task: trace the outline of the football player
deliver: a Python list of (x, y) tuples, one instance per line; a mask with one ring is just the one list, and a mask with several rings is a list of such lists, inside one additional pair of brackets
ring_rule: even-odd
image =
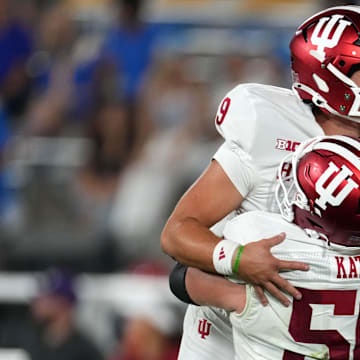
[[(310, 264), (309, 272), (295, 271), (284, 272), (283, 276), (301, 291), (303, 296), (300, 301), (293, 301), (289, 295), (290, 307), (284, 307), (275, 297), (268, 295), (269, 306), (263, 307), (257, 296), (252, 285), (239, 285), (237, 312), (232, 312), (230, 318), (233, 330), (236, 359), (257, 360), (284, 360), (312, 358), (321, 359), (360, 359), (359, 313), (360, 303), (360, 210), (360, 140), (342, 136), (314, 138), (301, 146), (296, 153), (289, 156), (294, 169), (291, 176), (285, 177), (280, 168), (276, 196), (281, 214), (253, 211), (237, 216), (226, 224), (224, 231), (225, 241), (241, 242), (242, 247), (261, 237), (268, 237), (279, 231), (286, 231), (287, 236), (284, 242), (271, 249), (276, 257), (283, 260), (305, 261)], [(200, 327), (203, 337), (210, 336), (212, 328), (218, 324), (210, 321)], [(217, 305), (228, 308), (229, 304), (220, 292)], [(202, 294), (198, 293), (196, 300), (202, 304)], [(232, 281), (239, 282), (235, 277)]]
[[(346, 135), (358, 137), (360, 128), (360, 72), (360, 6), (340, 6), (323, 11), (306, 20), (298, 29), (290, 44), (293, 79), (293, 91), (266, 85), (248, 84), (240, 85), (228, 93), (221, 102), (216, 118), (216, 126), (225, 141), (213, 157), (210, 165), (179, 202), (163, 230), (161, 241), (164, 251), (182, 263), (210, 272), (232, 276), (235, 255), (238, 251), (238, 246), (228, 243), (219, 246), (222, 233), (220, 225), (210, 230), (219, 221), (233, 216), (236, 211), (263, 210), (274, 211), (274, 180), (277, 166), (285, 152), (294, 152), (300, 142), (310, 137), (321, 135)], [(253, 285), (262, 303), (268, 303), (261, 286), (288, 306), (290, 301), (279, 289), (285, 290), (298, 300), (302, 294), (277, 272), (281, 269), (305, 270), (309, 268), (304, 263), (277, 259), (271, 255), (270, 248), (284, 240), (284, 234), (245, 245), (236, 274), (240, 278)], [(212, 329), (213, 334), (218, 332), (219, 340), (216, 352), (226, 358), (232, 358), (229, 342), (222, 339), (231, 339), (231, 327), (225, 313), (214, 309), (205, 314), (203, 307), (190, 306), (185, 317), (184, 329), (195, 328), (207, 316), (221, 318), (224, 327)], [(210, 354), (200, 333), (194, 334), (189, 331), (189, 342), (194, 344), (194, 355), (188, 354), (186, 359), (211, 359), (216, 355)], [(282, 171), (288, 174), (291, 170), (291, 164), (284, 162)], [(199, 351), (199, 344), (204, 344), (204, 352)], [(212, 292), (208, 290), (207, 295), (211, 296)]]

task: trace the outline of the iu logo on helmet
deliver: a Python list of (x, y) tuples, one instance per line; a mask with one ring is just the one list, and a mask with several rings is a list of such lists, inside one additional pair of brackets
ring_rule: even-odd
[[(360, 186), (349, 177), (353, 174), (351, 170), (344, 165), (341, 167), (341, 171), (333, 162), (330, 162), (328, 168), (319, 178), (315, 185), (315, 190), (321, 196), (314, 201), (318, 206), (324, 210), (326, 210), (328, 204), (335, 206), (340, 206), (345, 199), (351, 192), (354, 189)], [(347, 183), (335, 196), (334, 193), (339, 186), (346, 178)], [(339, 172), (325, 188), (324, 185), (334, 173)]]
[(201, 336), (202, 339), (205, 339), (206, 336), (209, 336), (210, 332), (211, 323), (210, 323), (205, 319), (199, 321), (198, 331)]
[[(317, 51), (311, 50), (309, 54), (313, 56), (321, 62), (325, 60), (326, 55), (324, 49), (327, 48), (334, 48), (339, 42), (342, 35), (344, 31), (347, 26), (351, 25), (351, 23), (342, 19), (344, 15), (334, 15), (330, 18), (326, 17), (321, 18), (317, 24), (312, 34), (311, 39), (311, 43), (317, 46)], [(336, 25), (336, 29), (330, 38), (330, 35)]]

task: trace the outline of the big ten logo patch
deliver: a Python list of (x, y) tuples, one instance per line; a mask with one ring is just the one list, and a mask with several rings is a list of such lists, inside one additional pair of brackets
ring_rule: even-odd
[(210, 334), (210, 328), (212, 324), (205, 319), (201, 320), (199, 320), (198, 331), (199, 335), (200, 334), (202, 339), (205, 339), (207, 335), (208, 337)]
[(299, 144), (300, 146), (300, 142), (290, 141), (292, 140), (281, 139), (277, 139), (275, 148), (279, 150), (294, 152), (295, 152)]

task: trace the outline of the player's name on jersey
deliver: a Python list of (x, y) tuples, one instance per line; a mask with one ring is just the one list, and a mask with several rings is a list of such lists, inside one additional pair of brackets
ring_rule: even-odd
[(347, 279), (360, 278), (360, 256), (334, 256), (337, 266), (337, 273), (336, 277), (339, 279)]

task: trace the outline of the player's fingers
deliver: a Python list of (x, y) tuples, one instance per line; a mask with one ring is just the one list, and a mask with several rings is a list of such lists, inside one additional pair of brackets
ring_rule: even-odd
[(309, 265), (305, 263), (296, 261), (291, 261), (279, 260), (278, 263), (278, 269), (281, 270), (300, 270), (305, 271), (309, 270)]
[(265, 295), (264, 291), (262, 287), (258, 285), (254, 285), (254, 288), (257, 295), (263, 306), (267, 306), (268, 305), (268, 301), (266, 296)]
[(283, 231), (282, 233), (279, 234), (270, 238), (265, 239), (263, 240), (267, 245), (270, 248), (274, 246), (279, 244), (285, 239), (286, 235)]
[(294, 286), (292, 286), (290, 282), (278, 275), (275, 277), (272, 280), (278, 288), (285, 291), (296, 299), (299, 300), (301, 299), (302, 295)]
[(275, 297), (285, 306), (289, 306), (290, 302), (288, 298), (272, 283), (271, 282), (267, 282), (264, 286), (266, 289), (268, 291)]

